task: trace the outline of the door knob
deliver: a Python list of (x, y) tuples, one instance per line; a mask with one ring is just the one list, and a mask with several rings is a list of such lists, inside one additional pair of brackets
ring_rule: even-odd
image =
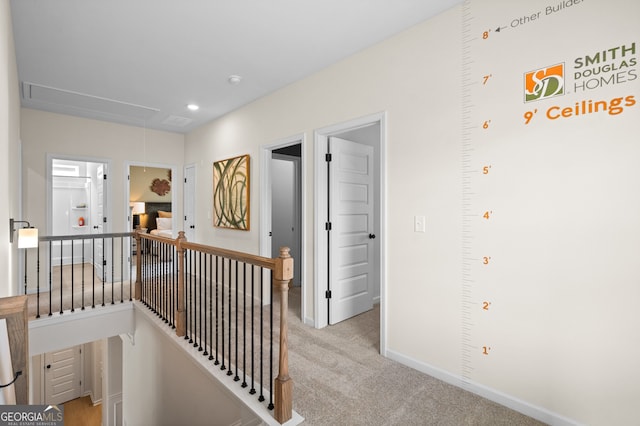
[(51, 364), (49, 364), (45, 367), (48, 369), (52, 368), (51, 367)]
[(376, 238), (375, 234), (369, 234), (369, 239), (374, 239)]

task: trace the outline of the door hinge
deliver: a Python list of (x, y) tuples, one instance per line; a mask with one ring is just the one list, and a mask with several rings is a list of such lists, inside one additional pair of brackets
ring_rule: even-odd
[(187, 178), (184, 178), (184, 183), (187, 183)]
[(103, 260), (103, 266), (107, 266), (107, 260)]
[(331, 162), (332, 160), (332, 154), (330, 153), (326, 153), (325, 158), (326, 162)]
[(330, 222), (326, 222), (325, 226), (325, 230), (327, 231), (331, 231), (332, 229), (332, 223)]
[(107, 217), (103, 217), (103, 223), (107, 223)]
[(332, 292), (329, 290), (328, 289), (325, 293), (325, 297), (328, 299), (332, 298)]
[(103, 177), (104, 180), (107, 180), (107, 174), (104, 174)]
[(130, 180), (130, 176), (128, 174), (127, 179), (128, 180)]

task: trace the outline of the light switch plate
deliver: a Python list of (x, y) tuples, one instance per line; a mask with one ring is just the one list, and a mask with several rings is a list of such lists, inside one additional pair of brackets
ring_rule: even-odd
[(425, 216), (415, 216), (414, 219), (414, 232), (422, 232), (422, 233), (426, 232), (426, 223), (425, 225), (426, 220)]

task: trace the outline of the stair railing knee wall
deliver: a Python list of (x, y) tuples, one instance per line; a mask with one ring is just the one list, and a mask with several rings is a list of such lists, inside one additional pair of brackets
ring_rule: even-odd
[[(136, 232), (137, 244), (145, 253), (137, 258), (137, 275), (135, 297), (175, 330), (177, 336), (182, 337), (200, 353), (252, 395), (257, 395), (259, 402), (265, 402), (277, 421), (284, 423), (292, 418), (292, 399), (293, 383), (288, 372), (288, 326), (287, 319), (289, 282), (293, 277), (293, 261), (287, 248), (282, 248), (278, 258), (267, 258), (189, 242), (181, 230), (176, 240)], [(271, 291), (266, 295), (262, 280), (268, 276), (271, 281)], [(274, 292), (279, 296), (279, 312), (274, 312)], [(276, 351), (278, 358), (278, 377), (273, 377)], [(279, 315), (279, 327), (274, 329), (274, 314)], [(279, 341), (274, 351), (274, 330)]]
[[(25, 294), (35, 298), (35, 311), (29, 314), (39, 319), (42, 315), (63, 314), (96, 307), (96, 303), (106, 306), (133, 300), (133, 295), (130, 286), (132, 267), (131, 253), (134, 234), (130, 232), (120, 233), (49, 236), (40, 236), (38, 247), (35, 251), (30, 251), (26, 254), (36, 260), (29, 265), (35, 265), (35, 270), (25, 270)], [(32, 288), (27, 287), (27, 283), (33, 283), (35, 275), (35, 297)], [(96, 241), (102, 242), (102, 250), (96, 248)]]

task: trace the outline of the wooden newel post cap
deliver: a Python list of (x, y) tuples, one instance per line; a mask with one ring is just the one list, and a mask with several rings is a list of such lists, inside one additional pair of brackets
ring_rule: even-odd
[(280, 247), (280, 258), (290, 258), (290, 248), (285, 246), (286, 247)]
[(280, 247), (280, 257), (276, 259), (279, 261), (276, 264), (275, 271), (275, 279), (279, 281), (287, 281), (287, 284), (293, 277), (293, 269), (294, 259), (290, 255), (290, 249), (287, 247)]

